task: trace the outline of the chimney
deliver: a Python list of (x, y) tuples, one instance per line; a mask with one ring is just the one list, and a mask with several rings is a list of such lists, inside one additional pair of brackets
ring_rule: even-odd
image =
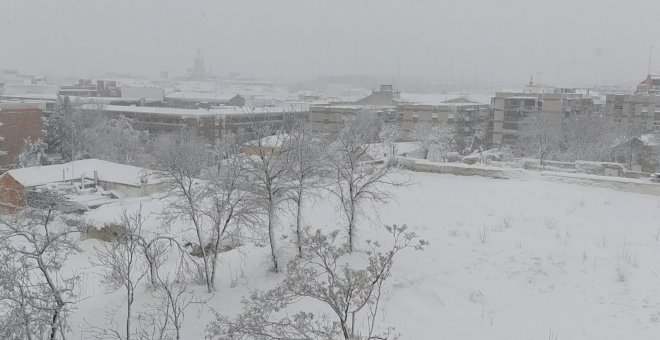
[(98, 171), (96, 170), (94, 170), (94, 183), (95, 187), (98, 187), (99, 183), (98, 176)]

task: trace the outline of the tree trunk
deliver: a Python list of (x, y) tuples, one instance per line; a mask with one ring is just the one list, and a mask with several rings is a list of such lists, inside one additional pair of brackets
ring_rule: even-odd
[(59, 306), (58, 306), (53, 313), (53, 316), (51, 322), (51, 331), (49, 339), (51, 340), (55, 340), (56, 338), (57, 330), (57, 326), (60, 310)]
[(37, 258), (37, 263), (40, 270), (44, 276), (48, 285), (50, 290), (54, 297), (56, 305), (51, 322), (51, 330), (49, 338), (51, 340), (55, 340), (56, 338), (57, 332), (61, 309), (63, 308), (65, 304), (61, 296), (59, 291), (55, 285), (40, 254)]
[(350, 206), (349, 223), (348, 227), (349, 231), (349, 252), (353, 252), (354, 247), (354, 243), (355, 211), (355, 200), (351, 198)]
[(127, 307), (126, 328), (126, 340), (130, 340), (131, 336), (131, 321), (132, 311), (133, 295), (131, 285), (132, 287), (132, 282), (129, 280), (127, 287)]
[(268, 204), (268, 228), (269, 238), (271, 250), (271, 255), (274, 267), (274, 272), (279, 272), (278, 263), (276, 253), (275, 237), (274, 224), (274, 209), (272, 200), (270, 200)]
[(212, 283), (210, 279), (209, 269), (209, 265), (207, 256), (205, 246), (203, 243), (203, 238), (201, 234), (200, 226), (196, 226), (196, 231), (199, 244), (200, 250), (202, 256), (204, 269), (204, 277), (208, 292), (208, 293), (212, 293), (213, 289), (213, 287)]
[(156, 267), (155, 260), (151, 254), (149, 254), (149, 250), (147, 248), (146, 253), (146, 258), (148, 263), (150, 274), (150, 279), (151, 285), (155, 287), (158, 284), (157, 279), (157, 272)]

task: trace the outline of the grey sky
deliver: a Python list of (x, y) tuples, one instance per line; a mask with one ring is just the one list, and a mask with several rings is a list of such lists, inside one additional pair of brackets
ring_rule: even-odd
[(546, 83), (579, 85), (626, 82), (640, 80), (646, 72), (649, 45), (657, 45), (655, 70), (660, 70), (660, 1), (656, 0), (382, 0), (120, 0), (107, 1), (87, 0), (2, 0), (0, 7), (0, 68), (14, 68), (28, 72), (57, 73), (125, 72), (152, 75), (166, 69), (172, 74), (182, 74), (191, 63), (197, 48), (201, 49), (210, 67), (217, 72), (238, 72), (249, 75), (306, 77), (329, 74), (368, 74), (389, 76), (397, 73), (399, 62), (402, 76), (436, 77), (441, 80), (463, 77), (472, 79), (476, 69), (480, 80), (513, 83), (527, 81), (531, 73), (539, 73)]

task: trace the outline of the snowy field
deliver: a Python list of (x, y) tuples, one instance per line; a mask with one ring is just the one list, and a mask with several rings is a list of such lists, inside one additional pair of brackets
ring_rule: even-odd
[[(358, 232), (360, 242), (384, 237), (383, 224), (405, 224), (431, 243), (423, 252), (406, 251), (396, 260), (384, 300), (382, 318), (377, 326), (392, 325), (406, 339), (660, 339), (660, 197), (537, 179), (496, 179), (433, 174), (411, 173), (412, 185), (394, 188), (395, 200), (387, 204), (365, 208), (367, 217), (360, 220)], [(282, 277), (267, 270), (271, 266), (268, 247), (246, 246), (222, 255), (218, 291), (212, 295), (205, 293), (202, 286), (194, 287), (199, 296), (208, 299), (208, 306), (191, 306), (186, 314), (183, 339), (204, 339), (205, 327), (214, 318), (209, 308), (231, 316), (240, 310), (240, 299), (253, 289), (267, 289), (277, 284)], [(101, 284), (89, 263), (97, 240), (82, 241), (84, 253), (71, 257), (63, 271), (81, 273), (80, 301), (71, 317), (72, 339), (89, 339), (88, 325), (108, 326), (108, 311), (118, 307), (124, 299), (122, 290), (110, 291)], [(140, 199), (104, 206), (87, 214), (86, 218), (99, 222), (111, 222), (125, 208), (133, 211), (142, 205), (143, 211), (150, 214), (148, 224), (153, 230), (164, 227), (157, 216), (161, 206), (157, 199)], [(306, 209), (306, 224), (325, 229), (339, 228), (341, 223), (334, 199), (320, 198)], [(280, 236), (290, 236), (281, 242), (289, 259), (294, 253), (290, 226), (294, 219), (287, 212), (280, 222)], [(138, 310), (150, 302), (151, 293), (146, 286), (140, 289), (136, 304)], [(120, 308), (115, 319), (121, 324)]]

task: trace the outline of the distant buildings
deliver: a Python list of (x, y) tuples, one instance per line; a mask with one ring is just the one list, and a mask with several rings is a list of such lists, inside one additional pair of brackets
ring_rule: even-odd
[(201, 108), (210, 108), (220, 106), (227, 106), (242, 107), (246, 105), (246, 101), (244, 97), (239, 94), (233, 95), (232, 94), (223, 96), (216, 94), (195, 93), (187, 92), (174, 92), (172, 93), (168, 93), (165, 97), (165, 102), (168, 107), (192, 109)]
[(158, 134), (176, 131), (182, 128), (189, 128), (196, 131), (210, 142), (215, 141), (229, 133), (236, 135), (242, 141), (249, 140), (252, 136), (252, 128), (254, 124), (270, 123), (275, 131), (285, 128), (288, 121), (302, 117), (305, 118), (309, 109), (305, 106), (264, 107), (251, 109), (246, 109), (235, 107), (227, 107), (208, 109), (185, 109), (162, 107), (123, 106), (115, 105), (85, 105), (81, 108), (91, 122), (94, 115), (102, 115), (106, 117), (113, 117), (124, 116), (133, 120), (134, 127), (139, 130), (146, 130), (153, 134)]
[(202, 55), (200, 50), (198, 50), (194, 62), (193, 67), (188, 70), (189, 79), (196, 81), (202, 81), (207, 79), (207, 72), (205, 67), (204, 58)]
[(660, 132), (660, 76), (654, 75), (649, 75), (637, 86), (635, 94), (607, 94), (604, 111), (605, 115), (618, 124), (640, 125), (644, 132)]
[(401, 103), (397, 105), (398, 114), (395, 120), (402, 134), (410, 139), (415, 130), (415, 126), (420, 122), (429, 124), (433, 126), (446, 126), (455, 132), (456, 149), (462, 151), (467, 148), (469, 149), (474, 138), (482, 140), (483, 146), (487, 148), (490, 143), (490, 128), (489, 124), (491, 115), (490, 105), (477, 103), (464, 97), (454, 99), (435, 104)]
[(491, 103), (493, 112), (492, 123), (492, 145), (506, 145), (514, 143), (517, 137), (521, 121), (529, 115), (542, 112), (566, 118), (576, 115), (594, 113), (596, 109), (593, 98), (582, 93), (578, 93), (575, 89), (546, 87), (531, 84), (521, 92), (497, 92)]
[(43, 104), (29, 103), (0, 102), (0, 170), (15, 167), (18, 163), (18, 158), (22, 150), (25, 139), (29, 138), (33, 141), (43, 137), (43, 133), (42, 112)]
[(606, 101), (604, 110), (604, 114), (618, 124), (639, 124), (645, 132), (649, 132), (653, 131), (660, 132), (660, 96), (648, 93), (639, 93), (635, 94), (610, 94), (606, 95)]
[(400, 97), (400, 92), (394, 90), (392, 85), (381, 85), (378, 91), (374, 90), (371, 95), (369, 95), (353, 103), (357, 105), (370, 106), (392, 106), (396, 104)]
[[(353, 102), (313, 105), (310, 109), (310, 120), (313, 131), (317, 134), (324, 134), (332, 138), (338, 135), (345, 122), (352, 117), (362, 114), (374, 114), (381, 123), (395, 124), (400, 130), (402, 140), (410, 140), (417, 124), (428, 124), (432, 126), (445, 126), (454, 131), (457, 143), (456, 149), (462, 150), (469, 146), (472, 140), (478, 132), (481, 140), (490, 135), (490, 109), (489, 105), (475, 102), (463, 97), (431, 103), (423, 103), (401, 100), (399, 92), (393, 90), (392, 85), (381, 85), (379, 90), (363, 98)], [(490, 137), (484, 144), (490, 144)]]

